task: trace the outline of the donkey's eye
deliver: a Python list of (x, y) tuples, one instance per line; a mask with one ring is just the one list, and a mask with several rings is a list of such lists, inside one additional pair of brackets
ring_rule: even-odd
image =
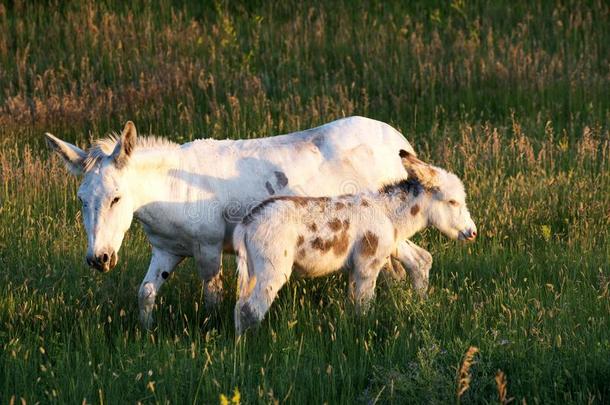
[(115, 205), (120, 199), (120, 197), (116, 197), (112, 200), (111, 205), (111, 206)]
[(452, 206), (456, 207), (460, 204), (457, 201), (452, 199), (453, 200), (449, 200), (448, 203)]

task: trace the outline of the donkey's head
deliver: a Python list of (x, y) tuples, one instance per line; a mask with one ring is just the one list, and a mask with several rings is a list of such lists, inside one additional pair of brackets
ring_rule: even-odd
[(466, 205), (466, 196), (462, 182), (456, 175), (423, 162), (407, 151), (401, 149), (400, 156), (410, 178), (416, 178), (430, 197), (430, 205), (427, 210), (428, 222), (450, 238), (470, 241), (476, 239), (477, 229)]
[(134, 124), (128, 121), (119, 139), (110, 139), (98, 141), (86, 152), (74, 145), (63, 141), (48, 133), (46, 135), (48, 145), (62, 158), (70, 172), (75, 175), (83, 175), (83, 180), (78, 191), (78, 197), (82, 204), (82, 216), (88, 239), (88, 248), (86, 258), (88, 265), (104, 272), (109, 271), (117, 264), (119, 251), (124, 235), (133, 220), (134, 202), (127, 183), (126, 173), (130, 156), (135, 146), (137, 134)]

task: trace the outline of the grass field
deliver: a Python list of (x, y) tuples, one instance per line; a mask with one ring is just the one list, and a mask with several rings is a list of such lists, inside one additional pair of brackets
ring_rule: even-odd
[[(609, 403), (610, 395), (610, 8), (605, 0), (519, 2), (466, 0), (413, 2), (332, 1), (324, 2), (182, 3), (163, 0), (154, 7), (145, 2), (0, 2), (0, 403), (160, 403), (219, 402), (222, 393), (231, 401), (237, 388), (242, 403), (500, 403), (498, 384), (518, 403)], [(151, 250), (141, 229), (135, 222), (124, 243), (118, 267), (108, 275), (95, 274), (84, 266), (86, 243), (76, 196), (77, 182), (45, 148), (42, 134), (47, 131), (85, 146), (89, 140), (121, 129), (126, 120), (133, 119), (142, 134), (163, 135), (182, 143), (195, 138), (255, 137), (303, 129), (356, 113), (385, 121), (402, 131), (422, 157), (459, 174), (466, 184), (471, 212), (481, 234), (476, 244), (462, 245), (429, 230), (414, 239), (435, 256), (429, 299), (420, 301), (406, 283), (382, 283), (371, 313), (359, 319), (345, 301), (345, 277), (289, 282), (261, 328), (235, 344), (232, 317), (234, 293), (213, 313), (204, 312), (201, 286), (192, 263), (185, 262), (160, 293), (154, 333), (143, 333), (137, 322), (137, 289), (147, 267)], [(224, 258), (227, 291), (235, 291), (234, 257)], [(478, 348), (462, 383), (459, 371), (471, 346)]]

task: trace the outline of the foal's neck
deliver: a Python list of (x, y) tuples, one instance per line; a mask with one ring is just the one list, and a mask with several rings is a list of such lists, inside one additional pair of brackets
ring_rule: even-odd
[(396, 183), (384, 186), (379, 192), (378, 197), (381, 203), (385, 208), (388, 216), (394, 225), (398, 233), (400, 239), (405, 239), (410, 237), (427, 226), (427, 208), (428, 200), (427, 195), (422, 185), (415, 179), (410, 178)]

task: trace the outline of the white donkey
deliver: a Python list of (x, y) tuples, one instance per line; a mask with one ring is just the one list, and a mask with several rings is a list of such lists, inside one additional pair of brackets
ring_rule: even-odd
[[(413, 149), (401, 134), (385, 123), (361, 117), (349, 117), (312, 129), (281, 136), (249, 140), (199, 140), (182, 145), (154, 138), (138, 138), (133, 123), (128, 122), (120, 136), (98, 140), (86, 151), (46, 133), (48, 143), (63, 159), (72, 173), (85, 175), (77, 194), (82, 203), (84, 224), (88, 237), (87, 263), (101, 271), (108, 271), (116, 265), (122, 240), (134, 217), (140, 220), (152, 246), (152, 259), (139, 290), (140, 320), (146, 328), (151, 326), (154, 303), (160, 288), (184, 257), (194, 257), (204, 284), (205, 304), (214, 304), (221, 295), (220, 265), (222, 251), (232, 251), (232, 237), (234, 228), (252, 207), (273, 194), (319, 196), (378, 189), (382, 184), (406, 177), (406, 173), (397, 155), (397, 150), (404, 149), (413, 153)], [(428, 252), (405, 239), (397, 245), (397, 256), (408, 270), (415, 288), (425, 290), (432, 259)]]
[(365, 311), (373, 297), (378, 274), (391, 255), (401, 256), (396, 247), (430, 224), (452, 239), (475, 240), (476, 228), (467, 209), (463, 184), (457, 176), (442, 169), (425, 164), (408, 152), (401, 150), (400, 154), (410, 178), (383, 187), (379, 192), (340, 196), (332, 198), (278, 197), (268, 199), (252, 210), (235, 230), (234, 245), (238, 251), (239, 298), (235, 308), (235, 327), (238, 335), (252, 325), (261, 322), (280, 289), (288, 280), (293, 270), (302, 276), (311, 277), (323, 276), (347, 267), (349, 274), (349, 294), (359, 311)]

